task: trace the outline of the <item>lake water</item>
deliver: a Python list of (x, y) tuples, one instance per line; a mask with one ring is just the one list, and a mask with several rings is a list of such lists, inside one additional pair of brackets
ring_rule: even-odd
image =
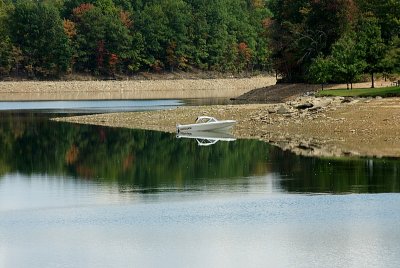
[[(256, 140), (220, 141), (210, 146), (199, 146), (195, 139), (177, 139), (175, 135), (159, 132), (78, 125), (49, 121), (53, 108), (46, 107), (42, 110), (20, 112), (7, 110), (0, 113), (0, 267), (400, 267), (400, 161), (396, 159), (328, 159), (301, 157)], [(161, 102), (157, 104), (129, 103), (129, 111), (136, 105), (146, 110), (187, 104), (181, 101)], [(100, 107), (103, 111), (119, 111), (120, 103), (108, 103)], [(57, 112), (73, 112), (77, 108), (56, 107)], [(91, 113), (90, 108), (80, 105), (79, 112)]]

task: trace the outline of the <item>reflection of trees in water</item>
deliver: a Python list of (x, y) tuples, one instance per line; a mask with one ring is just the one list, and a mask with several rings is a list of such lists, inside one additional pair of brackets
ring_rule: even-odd
[(164, 187), (175, 187), (180, 188), (216, 184), (226, 187), (239, 183), (241, 186), (252, 181), (240, 178), (256, 175), (264, 175), (268, 172), (279, 173), (281, 177), (280, 186), (290, 192), (328, 192), (335, 193), (358, 192), (400, 192), (400, 160), (390, 159), (321, 159), (297, 156), (262, 142), (251, 140), (240, 140), (233, 142), (220, 142), (210, 147), (199, 147), (194, 140), (175, 139), (175, 135), (159, 132), (108, 128), (52, 122), (45, 117), (40, 119), (35, 115), (16, 115), (4, 113), (0, 118), (0, 175), (11, 172), (30, 174), (66, 175), (109, 183), (115, 182), (122, 186), (130, 186), (149, 189)]
[(28, 115), (23, 117), (7, 114), (0, 122), (0, 172), (19, 172), (27, 174), (37, 173), (53, 175), (69, 175), (77, 177), (107, 182), (116, 182), (122, 185), (129, 185), (149, 188), (162, 186), (169, 187), (181, 187), (198, 183), (204, 183), (204, 180), (210, 180), (261, 175), (266, 173), (266, 157), (269, 147), (266, 143), (255, 141), (220, 142), (207, 148), (197, 146), (196, 142), (189, 140), (177, 140), (175, 136), (167, 133), (135, 130), (119, 129), (53, 122), (46, 119), (38, 119)]
[(298, 156), (288, 152), (284, 152), (278, 149), (270, 148), (270, 157), (274, 164), (272, 170), (279, 173), (284, 177), (280, 183), (283, 188), (291, 192), (308, 192), (351, 193), (349, 192), (364, 193), (393, 192), (400, 192), (400, 160), (396, 159), (368, 159), (364, 158), (354, 159), (324, 159)]

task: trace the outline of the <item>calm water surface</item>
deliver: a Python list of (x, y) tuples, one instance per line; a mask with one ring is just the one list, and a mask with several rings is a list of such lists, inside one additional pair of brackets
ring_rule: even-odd
[(52, 114), (20, 112), (0, 112), (0, 267), (400, 267), (400, 161), (396, 159), (325, 159), (300, 157), (255, 140), (220, 141), (211, 146), (201, 146), (193, 139), (177, 139), (175, 135), (158, 132), (77, 125), (48, 121)]

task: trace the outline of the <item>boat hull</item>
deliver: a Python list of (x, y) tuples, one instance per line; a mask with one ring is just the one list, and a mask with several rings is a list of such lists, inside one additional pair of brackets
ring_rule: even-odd
[(229, 130), (233, 127), (236, 122), (237, 121), (231, 120), (224, 120), (222, 121), (213, 122), (182, 125), (177, 125), (177, 129), (178, 133), (181, 132), (185, 132), (204, 131), (225, 132)]

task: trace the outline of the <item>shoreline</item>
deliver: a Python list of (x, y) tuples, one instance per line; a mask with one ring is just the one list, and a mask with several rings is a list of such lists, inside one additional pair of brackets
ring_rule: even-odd
[(210, 79), (190, 79), (138, 80), (110, 81), (36, 81), (0, 82), (0, 100), (5, 101), (65, 100), (94, 100), (117, 99), (182, 99), (205, 98), (230, 98), (238, 96), (255, 89), (276, 84), (276, 79), (272, 76), (255, 76), (248, 78), (232, 78)]
[(75, 123), (160, 131), (174, 133), (176, 124), (183, 124), (192, 123), (197, 116), (206, 115), (215, 117), (219, 119), (236, 119), (237, 123), (233, 130), (234, 137), (241, 139), (256, 139), (271, 143), (285, 150), (289, 150), (299, 155), (327, 157), (341, 157), (345, 156), (368, 157), (400, 157), (400, 104), (400, 98), (374, 98), (358, 99), (337, 97), (333, 98), (325, 98), (303, 97), (290, 102), (275, 104), (251, 104), (179, 107), (175, 109), (158, 111), (92, 115), (58, 118), (52, 120)]

